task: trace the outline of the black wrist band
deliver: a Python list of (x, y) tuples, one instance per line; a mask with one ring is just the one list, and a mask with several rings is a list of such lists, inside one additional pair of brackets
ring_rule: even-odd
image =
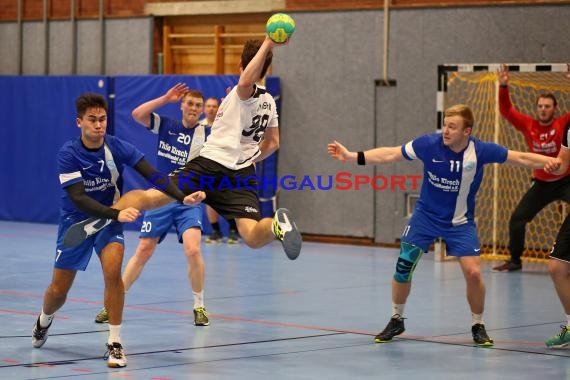
[(365, 165), (365, 156), (363, 151), (358, 151), (357, 154), (357, 164), (360, 165)]
[(508, 84), (500, 84), (500, 87), (507, 88), (508, 86)]

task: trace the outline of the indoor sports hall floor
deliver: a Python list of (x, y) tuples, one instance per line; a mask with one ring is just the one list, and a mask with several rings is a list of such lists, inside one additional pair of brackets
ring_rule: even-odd
[[(483, 262), (487, 287), (487, 309), (485, 317), (488, 332), (496, 340), (493, 348), (474, 347), (470, 332), (470, 317), (464, 296), (465, 284), (456, 262), (435, 263), (431, 254), (424, 257), (415, 274), (412, 294), (407, 307), (406, 333), (389, 344), (373, 344), (373, 336), (384, 327), (390, 316), (390, 281), (398, 251), (394, 249), (306, 243), (297, 261), (288, 261), (278, 243), (254, 251), (244, 246), (204, 245), (203, 251), (207, 267), (206, 304), (211, 320), (210, 327), (193, 327), (192, 296), (186, 277), (185, 258), (173, 234), (163, 243), (127, 296), (122, 335), (129, 365), (123, 369), (108, 369), (103, 358), (107, 326), (95, 324), (92, 320), (100, 308), (103, 285), (98, 261), (94, 256), (87, 271), (78, 275), (67, 302), (58, 313), (47, 342), (42, 349), (32, 349), (30, 332), (41, 306), (43, 293), (50, 280), (56, 225), (0, 222), (1, 275), (0, 280), (0, 379), (86, 378), (92, 379), (388, 379), (570, 379), (570, 350), (547, 350), (542, 341), (558, 331), (564, 316), (545, 268), (539, 264), (527, 265), (522, 273), (490, 273), (491, 262)], [(127, 231), (127, 259), (137, 244), (137, 233)]]

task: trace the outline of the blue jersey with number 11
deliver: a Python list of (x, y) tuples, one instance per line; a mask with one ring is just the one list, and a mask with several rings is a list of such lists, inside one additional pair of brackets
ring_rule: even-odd
[(462, 151), (457, 153), (445, 146), (442, 134), (436, 133), (417, 138), (402, 146), (402, 155), (409, 160), (420, 159), (423, 163), (423, 180), (421, 193), (414, 212), (422, 212), (432, 220), (444, 226), (453, 226), (474, 222), (475, 206), (475, 196), (480, 186), (483, 176), (485, 164), (494, 163), (502, 163), (506, 161), (508, 150), (503, 146), (493, 143), (486, 143), (472, 137), (469, 138), (468, 146)]

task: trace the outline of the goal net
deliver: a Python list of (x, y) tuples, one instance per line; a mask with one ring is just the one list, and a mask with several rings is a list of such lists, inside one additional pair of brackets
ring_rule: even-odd
[[(440, 65), (439, 70), (438, 113), (438, 130), (443, 120), (443, 111), (446, 107), (459, 103), (466, 104), (472, 108), (475, 118), (473, 135), (484, 141), (493, 141), (513, 150), (528, 151), (523, 135), (505, 120), (499, 113), (498, 100), (498, 80), (496, 71), (500, 64), (488, 64), (484, 65)], [(531, 184), (532, 171), (528, 169), (496, 164), (486, 168), (484, 178), (476, 199), (476, 220), (481, 246), (481, 258), (491, 260), (507, 260), (510, 254), (508, 249), (509, 235), (508, 227), (511, 214), (522, 197)], [(552, 92), (558, 100), (558, 115), (570, 111), (570, 80), (564, 77), (565, 64), (515, 65), (509, 64), (510, 72), (509, 89), (513, 106), (521, 112), (532, 116), (536, 115), (536, 101), (539, 93)], [(547, 257), (569, 207), (563, 202), (554, 202), (542, 210), (526, 227), (525, 251), (522, 259), (528, 262), (543, 262)]]

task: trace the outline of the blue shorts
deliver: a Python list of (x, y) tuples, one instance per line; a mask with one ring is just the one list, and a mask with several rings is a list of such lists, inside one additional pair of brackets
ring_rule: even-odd
[(73, 220), (64, 220), (59, 223), (58, 234), (54, 267), (60, 269), (79, 270), (84, 271), (89, 263), (93, 250), (99, 255), (104, 248), (109, 244), (115, 242), (124, 245), (123, 225), (119, 222), (113, 222), (97, 233), (89, 237), (79, 246), (72, 248), (65, 248), (63, 244), (64, 234), (71, 225), (77, 221)]
[(177, 233), (179, 242), (182, 243), (182, 236), (185, 231), (191, 228), (198, 228), (202, 231), (202, 220), (203, 210), (201, 206), (187, 206), (176, 202), (157, 209), (146, 211), (143, 221), (141, 229), (140, 237), (151, 238), (159, 237), (159, 243), (164, 239), (173, 225)]
[(442, 226), (431, 219), (421, 212), (415, 210), (401, 238), (402, 241), (419, 247), (426, 253), (431, 243), (437, 238), (444, 238), (446, 245), (447, 255), (452, 256), (480, 256), (480, 243), (477, 234), (475, 222), (470, 222), (457, 226)]

